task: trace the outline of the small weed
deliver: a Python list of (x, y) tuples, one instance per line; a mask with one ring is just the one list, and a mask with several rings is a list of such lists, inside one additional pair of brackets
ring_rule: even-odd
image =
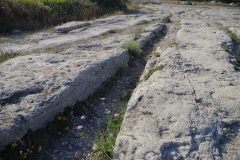
[[(118, 32), (117, 30), (111, 30), (106, 32), (102, 34), (101, 33), (102, 39), (106, 39), (110, 37), (111, 34), (114, 34)], [(97, 37), (97, 36), (96, 35), (96, 37)]]
[(201, 10), (201, 11), (196, 14), (201, 15), (204, 10)]
[(60, 47), (56, 46), (57, 47), (48, 47), (44, 49), (43, 48), (43, 52), (48, 52), (57, 53), (62, 52), (70, 48), (71, 46), (64, 47)]
[(78, 112), (79, 106), (78, 105), (79, 102), (76, 102), (78, 103), (74, 106), (70, 106), (65, 108), (64, 112), (56, 114), (54, 118), (53, 124), (52, 127), (53, 134), (60, 136), (73, 126), (72, 125), (70, 113), (71, 113), (72, 111), (75, 116), (77, 115), (81, 115), (77, 113), (80, 113), (79, 112), (82, 112), (80, 111)]
[(236, 62), (234, 64), (239, 67), (240, 67), (240, 56), (236, 54), (235, 55)]
[(143, 33), (152, 32), (154, 31), (152, 30), (145, 30), (144, 28)]
[(235, 17), (232, 19), (236, 20), (240, 20), (240, 18)]
[(113, 159), (115, 140), (116, 142), (116, 137), (118, 134), (120, 130), (121, 125), (124, 117), (125, 110), (124, 108), (121, 112), (120, 110), (120, 114), (114, 114), (114, 116), (109, 118), (107, 124), (107, 130), (101, 134), (99, 139), (95, 140), (94, 143), (98, 147), (96, 147), (98, 154), (98, 156), (93, 158), (96, 159), (109, 160)]
[(149, 77), (155, 72), (163, 69), (163, 66), (158, 66), (160, 67), (157, 67), (151, 70), (146, 74), (144, 75), (144, 79), (145, 81), (148, 80)]
[(141, 36), (141, 34), (134, 34), (134, 40), (136, 40), (140, 38)]
[(102, 34), (102, 38), (105, 39), (109, 38), (109, 33), (107, 32)]
[(219, 22), (215, 22), (216, 25), (221, 26), (223, 25)]
[(39, 135), (38, 135), (31, 130), (29, 129), (25, 137), (21, 140), (17, 138), (19, 141), (7, 146), (6, 150), (0, 153), (0, 157), (4, 159), (14, 160), (31, 159), (48, 159), (47, 155), (44, 152), (41, 146), (43, 142), (43, 140), (39, 138)]
[(221, 30), (222, 29), (224, 31), (233, 39), (238, 43), (240, 43), (240, 38), (238, 38), (236, 34), (231, 31), (228, 27), (224, 27), (220, 22), (215, 22), (215, 24), (219, 26)]
[(64, 48), (56, 47), (47, 47), (45, 50), (48, 52), (55, 52), (56, 53), (64, 51)]
[(18, 103), (20, 98), (20, 95), (18, 94), (16, 94), (12, 96), (11, 97), (0, 101), (0, 106), (4, 106), (6, 104), (11, 104)]
[(170, 47), (177, 46), (179, 44), (175, 41), (170, 42), (168, 45)]
[(123, 90), (121, 99), (124, 101), (129, 101), (130, 97), (131, 99), (132, 92), (124, 91)]
[(81, 28), (88, 27), (92, 25), (91, 23), (86, 23), (82, 25)]
[(160, 22), (161, 20), (161, 18), (157, 18), (156, 20), (155, 18), (155, 22)]
[(144, 21), (140, 24), (143, 25), (150, 24), (151, 22), (152, 21), (142, 20)]
[(138, 80), (136, 84), (137, 87), (142, 81), (143, 80)]
[(0, 44), (3, 43), (8, 43), (13, 41), (11, 39), (7, 39), (1, 38), (1, 34), (0, 36)]
[(2, 51), (0, 49), (0, 63), (4, 62), (12, 58), (19, 56), (20, 54), (15, 52), (7, 51), (8, 52)]
[(225, 27), (222, 29), (233, 39), (237, 42), (240, 43), (240, 38), (238, 38), (236, 34), (232, 32), (229, 28)]
[(141, 36), (142, 31), (143, 27), (141, 26), (142, 27), (137, 27), (135, 31), (134, 32), (134, 40), (136, 40), (140, 38)]
[(160, 57), (160, 53), (156, 52), (154, 55), (154, 57)]
[(126, 49), (130, 55), (134, 57), (134, 58), (139, 57), (140, 57), (142, 53), (142, 49), (140, 48), (140, 44), (138, 42), (131, 40), (130, 40), (126, 42), (122, 45), (122, 48)]
[(134, 77), (132, 80), (131, 80), (129, 84), (133, 87), (135, 88), (137, 85), (139, 80), (139, 76)]
[(148, 11), (152, 14), (156, 12), (156, 11), (150, 8), (147, 8), (147, 12)]

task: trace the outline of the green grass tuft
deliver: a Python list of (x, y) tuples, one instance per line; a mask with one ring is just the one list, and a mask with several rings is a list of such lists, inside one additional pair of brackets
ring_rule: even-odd
[(158, 66), (160, 67), (157, 67), (151, 70), (146, 74), (144, 75), (144, 79), (145, 81), (148, 80), (151, 75), (155, 72), (163, 69), (163, 66)]
[(138, 42), (131, 40), (130, 40), (126, 42), (122, 45), (122, 48), (126, 49), (130, 55), (134, 57), (135, 58), (140, 57), (142, 53), (142, 49), (140, 48), (140, 44)]
[[(116, 139), (116, 137), (118, 134), (120, 130), (121, 125), (124, 118), (125, 109), (124, 109), (120, 111), (119, 116), (118, 118), (109, 118), (109, 119), (107, 123), (107, 130), (103, 133), (102, 134), (99, 139), (97, 139), (94, 143), (96, 144), (97, 148), (98, 156), (96, 157), (94, 157), (94, 159), (103, 160), (109, 160), (113, 159), (114, 151), (114, 147)], [(110, 134), (113, 134), (113, 137), (110, 137)]]
[(232, 18), (235, 20), (240, 20), (240, 18), (236, 17)]
[[(1, 0), (0, 15), (1, 15), (0, 22), (0, 29), (0, 33), (11, 33), (14, 29), (18, 29), (22, 30), (31, 31), (50, 27), (54, 25), (57, 25), (71, 21), (80, 21), (91, 20), (102, 16), (108, 14), (112, 14), (119, 11), (125, 10), (128, 8), (126, 7), (127, 1), (125, 0), (109, 0), (105, 1), (95, 0)], [(129, 11), (133, 11), (130, 8)]]
[(222, 29), (224, 31), (233, 39), (238, 43), (240, 44), (240, 38), (238, 38), (236, 34), (231, 31), (228, 27), (224, 27), (220, 22), (215, 22), (215, 24), (219, 26), (221, 30)]
[(160, 57), (160, 53), (157, 52), (153, 55), (156, 57)]
[(2, 63), (12, 58), (19, 56), (19, 53), (7, 52), (0, 51), (0, 63)]

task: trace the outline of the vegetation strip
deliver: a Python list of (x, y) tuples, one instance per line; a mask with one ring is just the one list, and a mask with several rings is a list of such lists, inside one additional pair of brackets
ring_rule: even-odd
[[(0, 27), (0, 34), (11, 33), (14, 29), (31, 31), (33, 30), (46, 28), (71, 21), (82, 21), (97, 18), (104, 15), (113, 13), (117, 11), (121, 10), (125, 12), (132, 12), (135, 7), (130, 6), (127, 0), (109, 0), (105, 1), (93, 0), (33, 0), (1, 0), (0, 7), (0, 16), (1, 14), (0, 22), (1, 26)], [(129, 5), (130, 11), (126, 6)]]

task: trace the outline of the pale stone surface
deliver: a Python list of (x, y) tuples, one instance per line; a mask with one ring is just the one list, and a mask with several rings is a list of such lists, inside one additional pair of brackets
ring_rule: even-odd
[(155, 0), (156, 5), (157, 4), (160, 4), (161, 3), (160, 0)]
[(125, 67), (129, 59), (129, 56), (126, 51), (119, 49), (114, 50), (107, 50), (99, 52), (89, 52), (76, 50), (69, 53), (71, 54), (46, 54), (32, 55), (14, 58), (4, 63), (0, 64), (1, 83), (0, 99), (4, 101), (17, 95), (20, 98), (18, 102), (3, 105), (0, 110), (0, 135), (1, 149), (10, 143), (16, 141), (16, 137), (22, 138), (22, 137), (27, 131), (28, 127), (34, 130), (38, 129), (53, 119), (55, 114), (62, 111), (66, 107), (72, 105), (78, 101), (84, 100), (100, 86), (102, 82), (103, 82), (117, 71), (119, 67)]
[(139, 0), (134, 0), (134, 3), (138, 5), (139, 5), (140, 1), (139, 3)]
[(154, 4), (156, 3), (156, 0), (151, 0), (151, 3)]
[(207, 18), (213, 22), (216, 22), (221, 24), (225, 27), (228, 27), (232, 32), (236, 34), (239, 39), (240, 37), (240, 19), (239, 17), (240, 13), (240, 9), (238, 8), (232, 8), (218, 7), (214, 7), (214, 8), (203, 10), (204, 11), (200, 14), (203, 16), (206, 18)]
[(147, 81), (141, 82), (134, 91), (129, 103), (120, 132), (118, 135), (115, 146), (115, 159), (121, 160), (138, 159), (148, 159), (155, 160), (164, 159), (168, 160), (177, 159), (223, 159), (236, 158), (239, 156), (237, 144), (240, 144), (235, 142), (236, 152), (232, 155), (222, 157), (218, 146), (220, 140), (224, 134), (224, 126), (234, 124), (240, 122), (240, 112), (239, 108), (240, 100), (240, 96), (238, 92), (240, 89), (240, 73), (234, 70), (233, 65), (229, 63), (229, 55), (221, 45), (226, 42), (231, 44), (231, 40), (226, 33), (209, 24), (204, 18), (198, 17), (197, 12), (193, 11), (189, 11), (181, 15), (181, 28), (176, 35), (176, 46), (169, 47), (166, 49), (158, 48), (157, 52), (161, 53), (161, 57), (151, 58), (146, 66), (146, 70), (152, 69), (158, 66), (164, 66), (163, 70), (155, 72)]
[(141, 47), (145, 46), (147, 43), (148, 42), (155, 37), (156, 33), (157, 34), (163, 29), (164, 25), (163, 23), (158, 23), (151, 25), (147, 27), (143, 28), (143, 32), (145, 33), (141, 33), (141, 37), (137, 40), (140, 44)]
[[(55, 27), (63, 30), (67, 30), (68, 34), (63, 33), (63, 34), (59, 33), (51, 32), (53, 33), (42, 32), (36, 33), (32, 35), (28, 36), (18, 37), (17, 36), (13, 37), (10, 36), (8, 42), (0, 44), (0, 49), (3, 51), (17, 51), (22, 52), (42, 49), (46, 48), (50, 48), (63, 45), (79, 42), (86, 40), (91, 37), (97, 36), (110, 31), (115, 30), (124, 29), (129, 28), (141, 24), (146, 21), (152, 21), (160, 17), (163, 17), (169, 14), (168, 12), (157, 11), (156, 13), (152, 14), (138, 14), (124, 15), (112, 16), (107, 18), (97, 19), (93, 21), (87, 22), (70, 22), (61, 26)], [(93, 25), (86, 28), (75, 29), (86, 23), (90, 23)]]
[[(65, 107), (72, 105), (79, 101), (85, 100), (91, 94), (108, 78), (114, 75), (119, 68), (127, 66), (128, 61), (130, 57), (126, 50), (120, 49), (123, 43), (133, 38), (134, 34), (126, 33), (128, 34), (118, 35), (104, 39), (97, 39), (88, 43), (75, 43), (75, 46), (56, 53), (40, 53), (17, 57), (0, 64), (0, 101), (6, 102), (0, 108), (0, 150), (4, 149), (5, 146), (16, 141), (16, 137), (22, 138), (29, 128), (33, 130), (41, 128), (53, 119), (56, 113), (62, 112)], [(94, 20), (96, 27), (83, 30), (81, 29), (71, 30), (80, 27), (77, 25), (83, 25), (83, 23), (71, 22), (58, 27), (58, 31), (69, 31), (64, 35), (54, 33), (45, 35), (45, 39), (40, 43), (43, 44), (47, 40), (51, 46), (74, 42), (82, 38), (90, 37), (94, 39), (94, 36), (99, 36), (103, 33), (107, 33), (115, 30), (133, 26), (148, 21), (152, 21), (159, 18), (164, 19), (161, 15), (168, 15), (162, 12), (157, 14), (145, 15), (117, 16)], [(146, 35), (142, 35), (142, 40), (147, 43), (163, 28), (163, 23), (159, 23), (149, 26), (151, 36), (150, 38)], [(40, 33), (32, 36), (44, 37), (44, 33)], [(31, 49), (35, 47), (28, 43), (23, 45), (29, 45)], [(74, 34), (81, 35), (82, 36), (73, 38)], [(129, 22), (124, 18), (129, 18)], [(67, 39), (61, 39), (62, 36)], [(54, 39), (56, 40), (52, 45)], [(39, 45), (41, 47), (46, 45)]]
[(70, 31), (76, 29), (83, 27), (85, 25), (91, 25), (91, 22), (83, 22), (71, 21), (73, 22), (69, 22), (64, 24), (60, 26), (55, 27), (54, 30), (56, 32), (62, 33)]

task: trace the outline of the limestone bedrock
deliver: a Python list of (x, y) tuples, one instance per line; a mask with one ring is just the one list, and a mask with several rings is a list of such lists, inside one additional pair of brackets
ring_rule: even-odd
[[(205, 18), (198, 15), (196, 11), (190, 10), (185, 12), (183, 8), (180, 17), (180, 28), (176, 34), (176, 46), (170, 46), (164, 50), (158, 47), (156, 52), (161, 53), (161, 57), (154, 57), (149, 60), (146, 66), (145, 73), (154, 68), (160, 66), (164, 66), (163, 70), (157, 71), (146, 81), (141, 82), (134, 91), (128, 105), (120, 132), (117, 137), (115, 148), (115, 154), (114, 158), (120, 160), (128, 160), (132, 159), (139, 160), (162, 160), (185, 159), (189, 160), (196, 159), (223, 159), (218, 146), (219, 141), (225, 133), (223, 128), (227, 125), (235, 124), (240, 122), (240, 97), (239, 93), (240, 87), (240, 75), (229, 62), (229, 53), (226, 52), (223, 44), (233, 45), (230, 38), (224, 31), (217, 29), (214, 24), (209, 24)], [(235, 146), (238, 151), (239, 147)]]
[[(48, 33), (42, 32), (31, 35), (15, 35), (12, 37), (3, 37), (10, 40), (0, 44), (1, 51), (7, 51), (22, 52), (29, 51), (29, 54), (24, 54), (6, 61), (0, 64), (0, 137), (0, 151), (4, 149), (7, 145), (17, 141), (25, 135), (28, 129), (32, 129), (34, 131), (43, 127), (49, 122), (51, 122), (56, 114), (63, 111), (65, 107), (73, 105), (78, 101), (82, 101), (99, 88), (101, 84), (116, 73), (119, 68), (123, 68), (127, 66), (130, 57), (126, 50), (122, 49), (122, 44), (129, 40), (133, 39), (135, 33), (129, 32), (124, 32), (123, 29), (134, 27), (148, 21), (154, 24), (148, 24), (150, 29), (149, 34), (154, 35), (150, 38), (143, 35), (141, 40), (146, 43), (152, 39), (162, 29), (164, 24), (159, 22), (170, 13), (160, 11), (153, 14), (137, 14), (108, 17), (87, 22), (71, 22), (55, 28), (54, 32)], [(80, 28), (87, 24), (86, 28)], [(105, 37), (102, 34), (110, 35)], [(95, 24), (90, 27), (89, 24)]]

